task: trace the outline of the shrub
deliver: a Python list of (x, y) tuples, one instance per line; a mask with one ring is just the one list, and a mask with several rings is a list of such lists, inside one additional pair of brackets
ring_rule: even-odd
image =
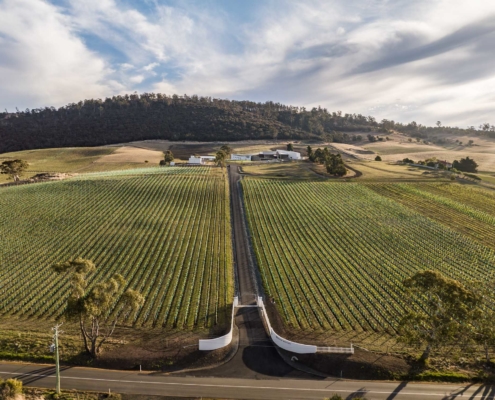
[(382, 159), (378, 154), (375, 158), (375, 161), (382, 161)]
[(22, 392), (22, 381), (15, 379), (7, 379), (7, 380), (0, 383), (0, 398), (3, 399), (14, 399), (18, 394), (19, 396)]
[(456, 372), (445, 372), (427, 371), (417, 375), (413, 377), (415, 380), (424, 381), (450, 382), (457, 382), (457, 383), (470, 381), (470, 377), (468, 375)]
[(466, 173), (464, 173), (464, 176), (468, 177), (472, 179), (479, 180), (483, 180), (480, 177), (472, 174)]
[(334, 394), (333, 396), (328, 399), (329, 400), (343, 400), (342, 396), (338, 395), (339, 394)]

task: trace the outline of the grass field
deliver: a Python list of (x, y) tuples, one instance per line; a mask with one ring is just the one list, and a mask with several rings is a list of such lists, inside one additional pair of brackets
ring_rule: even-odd
[[(27, 161), (29, 166), (21, 178), (28, 178), (38, 173), (50, 172), (67, 173), (74, 173), (97, 172), (101, 171), (129, 169), (148, 166), (156, 166), (162, 157), (162, 152), (124, 146), (122, 147), (104, 147), (82, 148), (61, 148), (33, 150), (0, 154), (0, 162), (13, 159), (21, 159)], [(8, 175), (0, 175), (0, 183), (8, 182)]]
[[(88, 174), (60, 182), (51, 182), (0, 189), (0, 208), (8, 211), (1, 214), (0, 233), (2, 244), (0, 251), (0, 301), (3, 319), (13, 317), (54, 320), (62, 314), (70, 288), (67, 277), (55, 275), (49, 267), (53, 263), (78, 256), (94, 260), (98, 271), (90, 277), (92, 285), (119, 272), (127, 279), (127, 287), (141, 291), (146, 300), (135, 319), (125, 324), (140, 327), (162, 327), (172, 329), (213, 331), (224, 327), (229, 318), (233, 292), (232, 258), (228, 182), (219, 170), (205, 167), (201, 168), (168, 167), (162, 168)], [(119, 304), (115, 298), (115, 312)]]
[[(447, 139), (446, 143), (442, 145), (432, 143), (426, 144), (418, 142), (414, 139), (409, 143), (409, 137), (398, 134), (391, 134), (388, 141), (380, 141), (371, 143), (366, 139), (360, 142), (348, 143), (330, 143), (329, 148), (333, 147), (358, 159), (367, 160), (373, 160), (378, 153), (385, 162), (394, 162), (408, 158), (417, 161), (435, 157), (440, 160), (445, 160), (452, 162), (468, 156), (474, 159), (479, 164), (478, 171), (495, 172), (495, 140), (487, 137), (472, 136), (438, 135), (438, 138)], [(475, 145), (469, 146), (467, 144), (469, 140), (473, 140)], [(455, 142), (455, 140), (462, 142), (462, 145)]]
[[(367, 184), (343, 182), (278, 180), (247, 177), (243, 181), (247, 213), (258, 263), (267, 293), (275, 298), (276, 306), (289, 330), (304, 332), (364, 332), (394, 334), (400, 317), (410, 304), (406, 304), (402, 281), (420, 269), (435, 269), (462, 281), (495, 277), (495, 248), (488, 243), (495, 243), (495, 230), (493, 226), (493, 194), (482, 189), (467, 189), (461, 185), (419, 183), (413, 184)], [(469, 223), (488, 239), (483, 240), (451, 228), (451, 221), (458, 218), (458, 225)], [(410, 207), (416, 200), (406, 203), (398, 200), (412, 195), (426, 199), (424, 209)], [(425, 209), (433, 210), (438, 207), (435, 219), (429, 217)], [(412, 308), (422, 310), (422, 303), (412, 303)], [(389, 190), (401, 192), (396, 198), (388, 194)]]

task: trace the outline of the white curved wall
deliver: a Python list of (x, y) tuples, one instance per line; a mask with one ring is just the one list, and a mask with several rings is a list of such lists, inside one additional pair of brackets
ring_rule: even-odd
[(261, 309), (263, 317), (267, 326), (272, 340), (275, 344), (281, 348), (295, 353), (300, 354), (317, 353), (317, 347), (312, 345), (306, 345), (294, 342), (288, 340), (283, 338), (276, 333), (271, 326), (262, 298), (258, 296), (258, 305)]
[(285, 350), (290, 351), (294, 353), (301, 354), (306, 354), (319, 352), (336, 353), (341, 353), (354, 354), (354, 350), (352, 344), (350, 348), (324, 347), (319, 347), (312, 345), (307, 345), (294, 342), (288, 340), (280, 336), (275, 332), (271, 326), (262, 298), (258, 296), (257, 305), (261, 308), (262, 314), (269, 331), (271, 339), (276, 345)]
[(232, 310), (232, 314), (231, 327), (229, 333), (223, 336), (213, 339), (209, 339), (199, 340), (199, 350), (204, 351), (214, 350), (219, 349), (228, 345), (231, 343), (233, 335), (233, 326), (235, 314), (235, 308), (238, 303), (238, 297), (235, 297), (233, 303)]
[(271, 328), (271, 337), (274, 343), (282, 349), (290, 351), (294, 353), (302, 354), (315, 353), (317, 352), (317, 346), (310, 345), (306, 345), (290, 341), (281, 337)]

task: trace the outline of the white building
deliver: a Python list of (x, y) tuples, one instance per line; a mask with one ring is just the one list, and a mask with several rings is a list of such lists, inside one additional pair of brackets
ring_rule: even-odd
[(291, 160), (298, 160), (302, 159), (301, 154), (297, 152), (292, 151), (280, 150), (274, 151), (263, 151), (256, 154), (231, 154), (231, 160), (246, 161), (258, 161)]
[(276, 150), (276, 154), (278, 157), (283, 159), (286, 158), (293, 160), (300, 160), (301, 158), (301, 154), (298, 152), (282, 150)]
[(195, 156), (193, 155), (189, 157), (188, 164), (204, 164), (208, 162), (216, 160), (214, 156)]
[(236, 154), (231, 154), (231, 160), (246, 161), (251, 161), (252, 157), (252, 155)]

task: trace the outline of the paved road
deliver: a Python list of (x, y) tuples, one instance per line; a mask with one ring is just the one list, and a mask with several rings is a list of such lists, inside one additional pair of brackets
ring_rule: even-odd
[[(180, 377), (158, 373), (146, 373), (115, 371), (80, 368), (68, 368), (63, 370), (61, 382), (64, 389), (74, 389), (106, 392), (110, 391), (131, 394), (210, 397), (237, 399), (321, 399), (336, 394), (349, 399), (360, 394), (371, 400), (383, 400), (404, 399), (415, 400), (438, 399), (495, 399), (495, 386), (462, 385), (450, 384), (426, 384), (344, 381), (329, 379), (314, 381), (295, 379), (272, 380), (237, 379), (231, 378), (212, 378)], [(0, 377), (5, 379), (14, 377), (20, 379), (28, 386), (54, 388), (55, 382), (53, 366), (5, 363), (0, 365)]]
[(235, 262), (240, 304), (244, 306), (236, 309), (235, 323), (238, 329), (239, 339), (239, 348), (236, 354), (228, 363), (216, 368), (188, 373), (197, 377), (215, 377), (253, 379), (277, 379), (283, 377), (312, 379), (312, 376), (296, 370), (291, 367), (282, 360), (265, 330), (256, 304), (256, 286), (253, 268), (249, 256), (248, 239), (244, 225), (238, 183), (240, 176), (235, 165), (232, 165), (229, 172), (234, 236), (234, 256)]
[(236, 271), (239, 294), (239, 303), (243, 305), (255, 305), (257, 292), (253, 268), (250, 264), (248, 243), (242, 211), (241, 198), (238, 185), (241, 176), (238, 172), (238, 167), (235, 165), (229, 165), (229, 182), (231, 197), (232, 222), (234, 237), (234, 258), (236, 265)]

